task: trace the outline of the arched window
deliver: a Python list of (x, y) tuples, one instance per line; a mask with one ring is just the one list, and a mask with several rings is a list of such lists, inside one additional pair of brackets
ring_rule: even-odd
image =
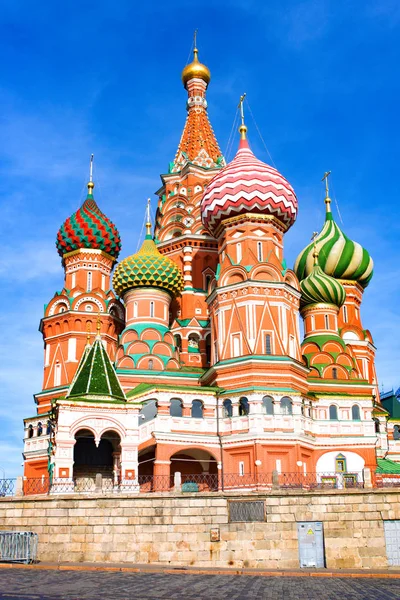
[(58, 362), (57, 362), (54, 367), (54, 387), (57, 387), (61, 385), (61, 364)]
[(208, 273), (205, 277), (205, 290), (208, 294), (209, 293), (209, 289), (211, 281), (211, 275), (209, 274)]
[(188, 338), (188, 348), (189, 352), (199, 352), (199, 341), (200, 339), (198, 334), (196, 333), (191, 333)]
[(180, 335), (178, 334), (177, 333), (174, 337), (175, 345), (176, 350), (181, 351), (182, 349), (182, 339)]
[(293, 413), (292, 401), (291, 398), (287, 397), (283, 397), (280, 401), (280, 405), (281, 413), (284, 415), (292, 415)]
[(136, 318), (138, 317), (138, 303), (136, 300), (133, 305), (133, 317)]
[(274, 415), (274, 409), (273, 398), (270, 396), (264, 396), (262, 402), (264, 410), (267, 415)]
[(336, 405), (330, 405), (329, 410), (329, 419), (332, 420), (338, 420), (338, 410)]
[(223, 403), (223, 410), (224, 418), (231, 418), (233, 413), (232, 408), (232, 403), (230, 399), (226, 399)]
[(150, 303), (150, 317), (153, 318), (154, 316), (154, 303), (152, 300)]
[(50, 435), (52, 431), (52, 426), (50, 421), (47, 421), (46, 431), (46, 435)]
[(148, 368), (149, 370), (153, 370), (154, 362), (153, 364), (153, 359), (149, 359), (148, 364)]
[(344, 305), (343, 308), (343, 319), (346, 324), (348, 322), (347, 309), (346, 305)]
[(173, 398), (170, 402), (170, 416), (177, 417), (182, 417), (183, 411), (183, 407), (182, 402), (181, 400), (177, 398)]
[(236, 263), (238, 264), (241, 262), (242, 258), (242, 247), (240, 241), (236, 246)]
[(324, 315), (325, 323), (325, 329), (329, 329), (329, 317), (328, 315)]
[(28, 427), (28, 438), (32, 438), (33, 436), (33, 426), (30, 424)]
[(332, 375), (333, 379), (337, 379), (338, 378), (338, 374), (337, 369), (338, 368), (334, 367), (332, 369)]
[(352, 406), (352, 420), (360, 420), (360, 407), (356, 404)]
[(37, 427), (37, 436), (40, 437), (42, 435), (43, 431), (43, 427), (41, 422), (38, 422)]
[(375, 424), (375, 433), (380, 433), (380, 424), (379, 419), (375, 418), (373, 420)]
[(196, 418), (203, 418), (203, 403), (199, 400), (195, 400), (192, 402), (191, 413), (191, 417)]
[(266, 334), (265, 337), (265, 353), (266, 355), (270, 355), (272, 354), (271, 335), (272, 334)]
[(400, 440), (400, 429), (399, 425), (395, 425), (393, 431), (393, 439), (396, 440)]
[(239, 416), (247, 416), (249, 413), (249, 403), (247, 398), (245, 397), (241, 397), (239, 401)]
[(257, 242), (257, 247), (258, 261), (261, 262), (262, 262), (263, 258), (263, 253), (262, 242)]
[(144, 402), (140, 411), (139, 416), (139, 425), (151, 420), (155, 418), (157, 414), (157, 399), (151, 399)]

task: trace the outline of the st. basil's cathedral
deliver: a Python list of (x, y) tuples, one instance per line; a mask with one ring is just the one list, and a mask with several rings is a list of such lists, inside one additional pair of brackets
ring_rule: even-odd
[[(256, 480), (275, 476), (316, 474), (318, 481), (351, 485), (361, 480), (366, 469), (383, 471), (400, 458), (389, 415), (380, 402), (375, 366), (375, 348), (370, 331), (364, 328), (361, 318), (363, 294), (373, 275), (373, 263), (368, 251), (345, 235), (333, 217), (326, 173), (325, 220), (318, 235), (300, 252), (292, 271), (284, 259), (284, 235), (297, 219), (298, 203), (294, 189), (283, 175), (254, 156), (247, 138), (247, 128), (242, 120), (236, 157), (227, 165), (208, 118), (206, 94), (211, 71), (199, 61), (196, 47), (193, 61), (183, 69), (182, 80), (187, 93), (187, 118), (174, 160), (161, 178), (155, 221), (152, 225), (148, 206), (145, 240), (138, 252), (117, 262), (122, 248), (118, 229), (96, 204), (92, 175), (84, 204), (62, 224), (55, 241), (64, 271), (64, 285), (46, 305), (40, 327), (44, 342), (43, 390), (36, 394), (37, 416), (25, 419), (24, 478), (77, 483), (80, 478), (93, 478), (99, 473), (115, 487), (136, 492), (169, 480), (172, 488), (178, 474), (192, 485), (216, 481), (218, 486), (240, 488)], [(300, 317), (304, 323), (304, 338), (300, 332)], [(312, 232), (304, 231), (304, 240), (310, 239)]]

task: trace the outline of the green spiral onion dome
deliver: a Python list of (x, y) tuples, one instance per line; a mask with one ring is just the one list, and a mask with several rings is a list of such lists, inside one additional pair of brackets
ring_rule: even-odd
[(344, 287), (339, 281), (325, 273), (320, 267), (315, 257), (315, 263), (310, 274), (300, 282), (301, 296), (300, 304), (302, 308), (311, 304), (320, 303), (326, 303), (333, 304), (340, 308), (345, 303), (346, 293)]
[(119, 233), (116, 227), (99, 208), (96, 203), (93, 196), (93, 190), (94, 184), (89, 181), (87, 197), (83, 204), (71, 217), (67, 218), (57, 233), (56, 245), (58, 252), (61, 257), (70, 252), (80, 249), (97, 249), (102, 250), (116, 259), (120, 253), (121, 247), (121, 241)]
[(150, 233), (148, 232), (141, 248), (137, 253), (126, 258), (119, 263), (113, 276), (113, 286), (117, 294), (121, 296), (127, 291), (133, 288), (140, 287), (155, 287), (160, 288), (168, 292), (173, 297), (177, 296), (183, 289), (183, 279), (182, 274), (178, 266), (169, 258), (161, 254), (158, 250), (154, 242)]
[[(359, 244), (351, 240), (343, 233), (334, 220), (330, 208), (330, 198), (325, 199), (327, 209), (325, 223), (323, 229), (316, 238), (316, 245), (319, 265), (324, 273), (337, 279), (356, 281), (364, 288), (368, 285), (373, 275), (373, 260), (367, 251)], [(295, 262), (294, 269), (299, 280), (302, 280), (312, 273), (313, 267), (313, 243), (310, 243), (299, 255)]]

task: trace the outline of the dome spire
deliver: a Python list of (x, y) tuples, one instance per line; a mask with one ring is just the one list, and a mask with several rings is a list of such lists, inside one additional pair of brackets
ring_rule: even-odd
[(89, 177), (89, 181), (87, 185), (88, 191), (88, 196), (92, 196), (93, 194), (94, 183), (93, 182), (93, 168), (94, 154), (92, 153), (90, 158)]
[(326, 171), (328, 172), (325, 172), (321, 181), (325, 181), (325, 196), (326, 214), (331, 214), (331, 200), (329, 196), (329, 184), (328, 179), (331, 173), (331, 171)]
[(151, 222), (150, 207), (150, 203), (151, 201), (149, 197), (147, 201), (146, 212), (146, 239), (152, 239), (151, 230)]
[(239, 105), (238, 103), (238, 108), (240, 111), (241, 124), (239, 128), (239, 132), (241, 136), (239, 147), (241, 148), (244, 147), (248, 147), (247, 135), (247, 126), (245, 125), (244, 112), (244, 108), (243, 106), (246, 95), (246, 93), (242, 93), (244, 94), (240, 97)]

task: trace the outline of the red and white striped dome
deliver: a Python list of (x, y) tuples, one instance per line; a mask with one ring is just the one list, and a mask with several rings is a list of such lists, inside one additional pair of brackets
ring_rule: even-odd
[(277, 170), (257, 159), (249, 147), (247, 139), (241, 139), (238, 151), (234, 159), (211, 180), (206, 189), (201, 202), (202, 221), (204, 225), (211, 233), (215, 232), (221, 221), (227, 218), (246, 213), (274, 215), (288, 231), (296, 219), (298, 206), (296, 195), (290, 184)]

